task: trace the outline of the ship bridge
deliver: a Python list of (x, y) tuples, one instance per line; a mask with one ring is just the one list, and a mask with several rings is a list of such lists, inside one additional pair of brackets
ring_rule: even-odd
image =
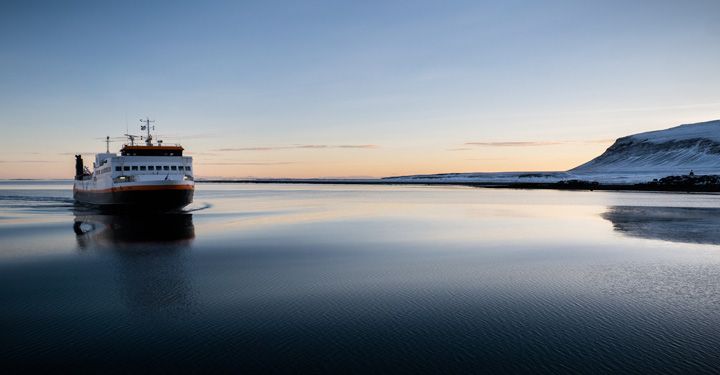
[(184, 148), (178, 145), (170, 146), (151, 145), (153, 146), (143, 145), (125, 145), (120, 151), (121, 156), (182, 156)]
[[(124, 134), (130, 140), (130, 144), (124, 145), (120, 151), (121, 156), (182, 156), (184, 149), (179, 145), (174, 145), (166, 146), (162, 144), (162, 140), (158, 140), (157, 144), (153, 144), (153, 136), (151, 132), (155, 127), (150, 124), (155, 121), (148, 118), (139, 120), (145, 124), (141, 126), (141, 130), (148, 132), (144, 137), (145, 145), (135, 145), (135, 139), (138, 138), (143, 139), (143, 136), (139, 136), (130, 134)], [(108, 146), (109, 144), (109, 136), (108, 138)]]

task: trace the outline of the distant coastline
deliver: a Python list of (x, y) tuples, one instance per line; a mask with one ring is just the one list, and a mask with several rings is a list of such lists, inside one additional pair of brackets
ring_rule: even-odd
[(640, 191), (655, 192), (720, 193), (720, 175), (683, 175), (681, 176), (669, 176), (649, 182), (616, 184), (600, 183), (595, 181), (573, 180), (564, 180), (556, 182), (467, 182), (440, 180), (442, 181), (421, 181), (382, 179), (251, 179), (217, 179), (197, 180), (198, 183), (277, 184), (309, 184), (332, 185), (403, 185), (426, 186), (463, 186), (489, 188), (524, 189), (541, 189), (587, 191), (601, 190), (606, 191)]
[[(387, 178), (367, 179), (299, 178), (272, 178), (208, 179), (197, 179), (195, 183), (202, 184), (210, 183), (225, 184), (287, 184), (346, 185), (427, 186), (460, 186), (482, 188), (509, 189), (533, 189), (579, 191), (633, 191), (656, 192), (705, 193), (720, 193), (720, 175), (681, 175), (677, 176), (669, 176), (648, 182), (628, 183), (602, 183), (597, 181), (572, 179), (546, 182), (468, 181), (446, 180), (419, 180)], [(11, 183), (45, 183), (72, 182), (72, 180), (62, 179), (1, 179), (0, 182)]]

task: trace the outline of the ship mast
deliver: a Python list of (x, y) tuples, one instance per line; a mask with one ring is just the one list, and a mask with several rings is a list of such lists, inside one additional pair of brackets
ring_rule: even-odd
[(154, 120), (150, 120), (147, 116), (146, 119), (140, 119), (140, 122), (146, 124), (141, 126), (141, 130), (146, 130), (147, 132), (146, 140), (146, 145), (148, 146), (152, 146), (152, 143), (151, 126), (154, 131), (154, 126), (149, 125), (155, 122)]

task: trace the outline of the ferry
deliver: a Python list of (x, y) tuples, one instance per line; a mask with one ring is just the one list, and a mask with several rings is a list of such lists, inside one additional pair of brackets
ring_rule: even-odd
[[(153, 121), (147, 118), (142, 121), (141, 131), (147, 131), (145, 136), (125, 134), (129, 142), (123, 145), (118, 154), (110, 152), (110, 137), (106, 137), (106, 152), (96, 154), (92, 171), (85, 165), (81, 155), (76, 155), (73, 195), (76, 202), (106, 208), (151, 210), (149, 211), (181, 209), (193, 201), (194, 183), (192, 157), (182, 155), (184, 150), (181, 145), (164, 145), (161, 139), (154, 143), (151, 129), (154, 130)], [(144, 140), (144, 144), (135, 145), (136, 138)]]

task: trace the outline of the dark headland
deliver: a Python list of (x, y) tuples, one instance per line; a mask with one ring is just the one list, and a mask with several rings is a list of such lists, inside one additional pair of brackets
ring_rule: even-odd
[(648, 182), (621, 184), (608, 184), (595, 181), (575, 180), (562, 180), (555, 182), (461, 182), (440, 180), (436, 181), (415, 181), (384, 179), (225, 179), (219, 180), (207, 179), (196, 181), (200, 183), (232, 183), (255, 184), (308, 184), (331, 185), (412, 185), (435, 186), (464, 186), (488, 188), (529, 189), (577, 190), (634, 191), (699, 192), (720, 192), (720, 175), (701, 175), (687, 174), (689, 175), (669, 176)]

